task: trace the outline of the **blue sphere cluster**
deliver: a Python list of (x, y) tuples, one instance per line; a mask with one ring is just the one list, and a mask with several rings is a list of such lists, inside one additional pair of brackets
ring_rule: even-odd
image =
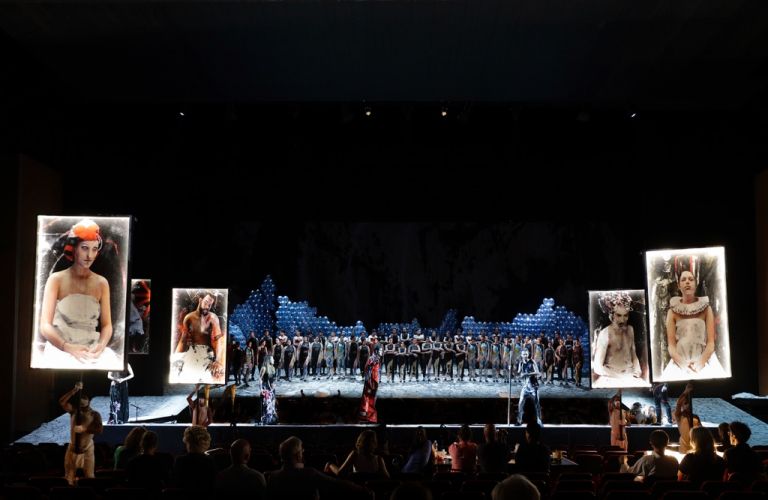
[(266, 331), (273, 335), (276, 331), (275, 322), (275, 314), (277, 307), (277, 302), (275, 296), (276, 288), (271, 276), (267, 275), (259, 289), (251, 292), (249, 296), (243, 304), (237, 305), (229, 319), (230, 337), (240, 338), (232, 332), (239, 332), (244, 341), (252, 330), (258, 338)]
[(511, 324), (513, 335), (538, 335), (543, 332), (547, 336), (553, 336), (556, 331), (562, 335), (569, 334), (581, 338), (582, 332), (588, 339), (588, 325), (578, 316), (561, 305), (556, 306), (553, 298), (545, 298), (535, 314), (518, 313)]
[[(358, 337), (369, 334), (361, 320), (350, 326), (340, 326), (326, 316), (318, 316), (316, 307), (311, 307), (307, 301), (295, 302), (286, 296), (275, 297), (275, 286), (270, 276), (267, 276), (258, 291), (252, 291), (245, 303), (236, 306), (229, 322), (230, 336), (243, 343), (251, 330), (259, 336), (266, 330), (273, 335), (281, 329), (292, 338), (296, 333), (329, 336), (333, 333)], [(578, 316), (561, 305), (555, 305), (554, 298), (545, 298), (535, 313), (518, 313), (511, 322), (479, 322), (472, 316), (465, 316), (460, 325), (464, 335), (478, 336), (482, 332), (488, 335), (497, 333), (505, 337), (528, 336), (532, 337), (542, 335), (553, 337), (557, 331), (562, 337), (569, 335), (579, 338), (587, 351), (589, 350), (588, 324)], [(406, 331), (412, 336), (423, 327), (415, 317), (410, 323), (381, 322), (377, 328), (380, 337), (387, 337), (395, 328), (399, 333)], [(451, 308), (446, 313), (437, 332), (441, 337), (455, 333), (459, 326), (457, 311)], [(585, 356), (585, 365), (589, 364), (589, 357)]]

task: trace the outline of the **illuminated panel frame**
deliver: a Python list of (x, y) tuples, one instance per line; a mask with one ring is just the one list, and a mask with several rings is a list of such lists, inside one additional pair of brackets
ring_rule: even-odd
[[(654, 382), (727, 378), (731, 376), (730, 350), (727, 305), (725, 257), (724, 247), (646, 251), (646, 267), (649, 307), (652, 369)], [(687, 305), (682, 299), (678, 284), (678, 276), (692, 269), (695, 276), (695, 300)], [(702, 367), (702, 345), (709, 346), (709, 337), (713, 338), (713, 352)], [(670, 342), (675, 342), (674, 351), (680, 354), (681, 366), (671, 358)]]
[[(610, 291), (589, 291), (590, 347), (590, 371), (592, 388), (617, 388), (650, 387), (650, 366), (648, 356), (648, 335), (646, 323), (645, 290), (612, 290)], [(619, 342), (630, 337), (634, 338), (632, 344), (637, 361), (636, 367), (630, 355), (630, 364), (620, 370), (605, 364), (611, 356), (611, 352)], [(613, 325), (613, 310), (624, 307), (618, 311), (627, 314), (626, 318), (616, 317), (617, 325)], [(596, 354), (600, 354), (604, 361), (601, 368), (595, 361)], [(620, 322), (625, 322), (627, 330), (622, 333), (617, 329)], [(639, 376), (635, 376), (635, 370), (639, 369)], [(609, 343), (609, 337), (613, 342)], [(623, 351), (625, 346), (621, 345)]]
[(128, 324), (127, 347), (129, 354), (149, 354), (149, 350), (151, 334), (151, 279), (131, 279), (131, 309), (128, 314)]
[[(173, 288), (172, 295), (169, 384), (224, 384), (226, 380), (227, 310), (228, 289), (182, 288)], [(207, 315), (197, 308), (208, 295), (214, 300)], [(221, 374), (213, 374), (219, 368)]]
[[(30, 367), (46, 369), (122, 371), (124, 366), (127, 287), (130, 241), (130, 217), (66, 216), (39, 215), (37, 233), (34, 311)], [(97, 257), (84, 265), (90, 272), (85, 280), (80, 280), (70, 272), (83, 264), (77, 262), (78, 235), (96, 235), (94, 223), (98, 227), (99, 249)], [(109, 324), (113, 330), (106, 340), (102, 338), (102, 333)], [(49, 307), (43, 322), (43, 306), (47, 296)], [(101, 313), (109, 306), (110, 322)], [(46, 325), (47, 334), (42, 333), (41, 325)], [(107, 341), (105, 347), (101, 350), (102, 339)]]

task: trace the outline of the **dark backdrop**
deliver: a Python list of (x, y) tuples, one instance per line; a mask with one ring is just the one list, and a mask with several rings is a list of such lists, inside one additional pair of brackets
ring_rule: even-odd
[(341, 325), (360, 319), (370, 328), (382, 321), (409, 321), (415, 317), (425, 325), (438, 325), (448, 307), (487, 321), (511, 320), (518, 311), (532, 313), (546, 296), (586, 318), (588, 289), (645, 288), (643, 250), (726, 245), (734, 379), (703, 384), (702, 391), (720, 395), (756, 390), (755, 321), (753, 157), (759, 132), (750, 113), (703, 114), (656, 112), (634, 120), (621, 111), (607, 110), (584, 116), (570, 108), (520, 108), (515, 112), (502, 105), (471, 106), (465, 117), (440, 120), (436, 104), (379, 104), (370, 119), (351, 104), (276, 105), (244, 106), (186, 105), (183, 117), (172, 107), (117, 108), (117, 113), (90, 107), (76, 117), (59, 108), (73, 127), (55, 131), (68, 140), (42, 152), (52, 155), (62, 174), (66, 213), (132, 214), (136, 217), (131, 275), (153, 279), (152, 356), (131, 361), (141, 374), (134, 383), (135, 391), (160, 392), (167, 366), (170, 287), (229, 287), (234, 307), (270, 273), (280, 294), (307, 301)]

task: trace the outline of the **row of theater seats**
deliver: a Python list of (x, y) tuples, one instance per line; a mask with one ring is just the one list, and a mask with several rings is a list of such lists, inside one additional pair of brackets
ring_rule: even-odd
[[(528, 477), (537, 487), (543, 500), (765, 500), (768, 489), (768, 480), (759, 480), (748, 486), (737, 482), (707, 481), (699, 489), (687, 481), (659, 480), (650, 485), (633, 481), (631, 475), (607, 474), (596, 481), (587, 473), (565, 473), (555, 480), (545, 473), (528, 473)], [(25, 484), (5, 485), (3, 495), (6, 499), (33, 500), (47, 498), (51, 500), (68, 500), (72, 499), (91, 500), (107, 499), (112, 500), (134, 499), (149, 500), (153, 498), (164, 500), (189, 499), (191, 492), (177, 488), (167, 488), (155, 491), (122, 486), (119, 473), (112, 476), (79, 479), (77, 487), (69, 487), (63, 478), (47, 476), (30, 478)], [(491, 492), (498, 482), (507, 476), (501, 474), (480, 476), (474, 480), (459, 473), (441, 473), (428, 480), (421, 478), (417, 475), (404, 475), (397, 479), (371, 479), (364, 476), (352, 476), (351, 479), (365, 486), (374, 500), (387, 499), (393, 490), (406, 481), (417, 481), (430, 491), (434, 499), (463, 499), (467, 500), (489, 498)]]

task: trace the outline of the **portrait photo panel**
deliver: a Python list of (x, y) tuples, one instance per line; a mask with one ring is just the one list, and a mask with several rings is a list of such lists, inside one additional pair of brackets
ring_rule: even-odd
[(200, 288), (188, 289), (174, 288), (172, 292), (172, 303), (171, 348), (169, 382), (189, 384), (224, 384), (226, 369), (227, 309), (228, 289), (204, 289)]
[(149, 354), (150, 325), (151, 305), (151, 279), (131, 279), (131, 300), (129, 303), (129, 320), (127, 340), (128, 350), (128, 354)]
[(652, 367), (654, 381), (702, 380), (731, 377), (731, 373), (725, 266), (725, 249), (720, 247), (690, 249), (646, 251), (646, 267), (648, 288)]
[(589, 291), (591, 378), (592, 388), (617, 388), (650, 387), (650, 374), (648, 358), (648, 335), (646, 325), (645, 290), (613, 290), (609, 291)]
[(38, 216), (33, 334), (30, 367), (36, 368), (121, 371), (124, 367), (126, 328), (126, 305), (128, 289), (128, 260), (130, 245), (130, 217), (66, 216)]

